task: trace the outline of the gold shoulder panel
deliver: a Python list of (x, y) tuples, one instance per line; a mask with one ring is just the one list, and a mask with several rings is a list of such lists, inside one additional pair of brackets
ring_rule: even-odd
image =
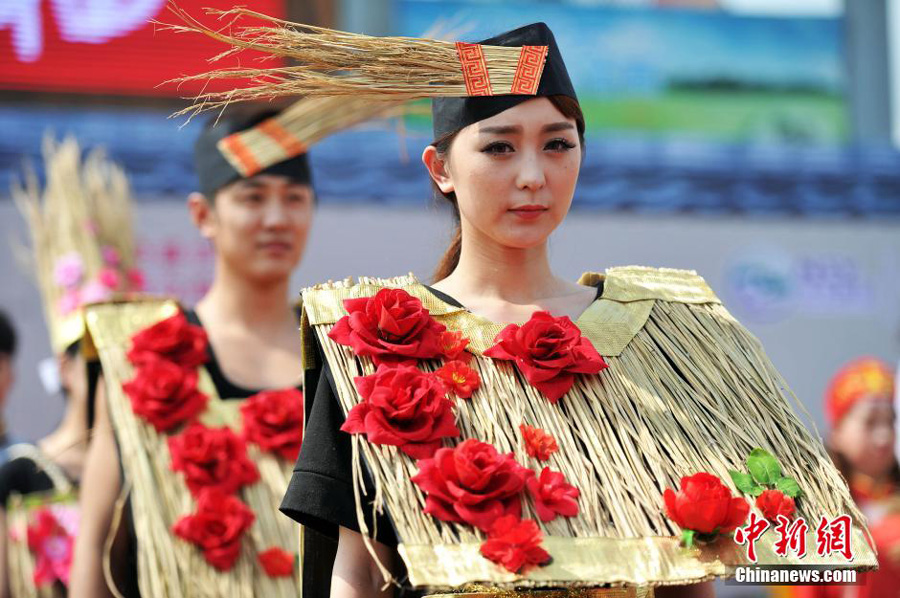
[(582, 275), (579, 284), (596, 284), (600, 279), (605, 279), (603, 297), (610, 300), (621, 302), (643, 301), (652, 299), (672, 302), (697, 304), (704, 303), (721, 303), (702, 277), (694, 271), (665, 268), (656, 268), (636, 266), (610, 268), (606, 272), (605, 276), (594, 272), (588, 272)]
[(135, 301), (101, 303), (90, 305), (85, 308), (85, 321), (90, 344), (96, 351), (126, 344), (134, 333), (174, 314), (179, 310), (178, 302), (170, 298), (146, 297)]

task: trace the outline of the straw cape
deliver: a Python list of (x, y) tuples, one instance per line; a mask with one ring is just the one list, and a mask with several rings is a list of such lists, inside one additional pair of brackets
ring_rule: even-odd
[[(274, 548), (293, 554), (296, 550), (296, 531), (288, 520), (278, 515), (276, 507), (288, 483), (292, 463), (248, 443), (247, 455), (259, 472), (259, 481), (242, 487), (237, 496), (255, 514), (255, 521), (241, 540), (240, 554), (231, 570), (218, 570), (206, 561), (199, 547), (176, 536), (172, 529), (179, 519), (195, 511), (197, 504), (182, 475), (173, 471), (169, 440), (183, 425), (169, 433), (159, 432), (135, 412), (122, 386), (135, 377), (135, 368), (127, 356), (134, 334), (180, 312), (180, 308), (174, 300), (147, 299), (118, 304), (112, 303), (90, 306), (85, 314), (89, 338), (102, 363), (110, 415), (119, 446), (125, 477), (124, 492), (130, 493), (131, 509), (137, 541), (138, 582), (141, 594), (160, 598), (251, 597), (293, 598), (299, 595), (299, 576), (295, 573), (278, 577), (267, 575), (258, 555)], [(198, 422), (211, 427), (227, 426), (240, 434), (240, 406), (246, 402), (220, 397), (205, 367), (199, 366), (197, 389), (207, 397), (206, 407), (198, 417)]]
[[(318, 344), (333, 374), (340, 404), (345, 414), (363, 401), (353, 378), (374, 373), (374, 362), (329, 338), (329, 332), (347, 313), (344, 300), (374, 296), (381, 288), (401, 288), (420, 301), (438, 323), (469, 338), (470, 363), (483, 383), (468, 400), (456, 400), (454, 409), (460, 437), (442, 444), (449, 447), (472, 437), (493, 444), (500, 453), (513, 453), (521, 466), (534, 467), (538, 462), (527, 455), (518, 426), (525, 422), (552, 433), (560, 447), (545, 462), (580, 490), (578, 515), (538, 524), (553, 562), (520, 575), (501, 568), (478, 554), (485, 535), (469, 525), (443, 522), (425, 512), (426, 494), (411, 480), (418, 472), (415, 460), (393, 446), (372, 444), (362, 434), (352, 434), (354, 480), (360, 529), (369, 534), (364, 510), (387, 510), (400, 542), (398, 549), (412, 586), (437, 590), (461, 589), (476, 582), (495, 588), (631, 586), (626, 596), (644, 595), (648, 586), (692, 583), (733, 575), (735, 566), (747, 563), (744, 549), (728, 538), (690, 549), (679, 545), (679, 529), (665, 514), (662, 493), (684, 477), (703, 470), (719, 477), (739, 497), (727, 471), (742, 469), (746, 455), (759, 446), (777, 457), (785, 474), (795, 478), (804, 494), (796, 513), (811, 522), (805, 564), (839, 564), (866, 569), (875, 566), (875, 557), (865, 539), (864, 520), (819, 440), (806, 429), (791, 407), (799, 404), (755, 338), (731, 316), (700, 276), (691, 271), (629, 267), (585, 274), (579, 282), (592, 285), (604, 279), (604, 293), (575, 323), (608, 365), (600, 374), (578, 374), (571, 389), (554, 404), (528, 383), (511, 362), (484, 356), (504, 327), (440, 300), (412, 276), (390, 279), (364, 278), (314, 286), (304, 291), (302, 330), (307, 368), (315, 366), (313, 344)], [(847, 513), (853, 520), (851, 564), (840, 556), (818, 557), (815, 553), (815, 522)], [(771, 527), (755, 545), (760, 564), (795, 564), (797, 559), (774, 554), (775, 533)], [(374, 484), (374, 503), (361, 500), (361, 479), (367, 471)], [(537, 519), (534, 501), (522, 500), (522, 516)], [(433, 372), (440, 363), (426, 359), (418, 367)]]
[[(65, 542), (74, 540), (78, 517), (78, 498), (74, 487), (60, 467), (50, 460), (34, 445), (21, 444), (10, 447), (10, 459), (23, 458), (33, 460), (39, 470), (46, 473), (54, 485), (51, 491), (26, 495), (12, 493), (6, 506), (8, 564), (10, 595), (16, 598), (63, 598), (66, 594), (63, 583), (39, 572), (39, 560), (47, 558), (39, 542), (29, 542), (29, 528), (37, 526), (39, 514), (49, 515), (60, 524), (56, 531), (70, 537), (62, 542), (62, 546), (66, 546)], [(48, 571), (53, 568), (44, 566)], [(58, 543), (59, 538), (53, 540)]]

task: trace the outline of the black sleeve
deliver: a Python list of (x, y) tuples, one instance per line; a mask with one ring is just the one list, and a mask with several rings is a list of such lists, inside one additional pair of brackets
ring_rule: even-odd
[(10, 496), (14, 492), (22, 495), (51, 490), (53, 486), (51, 479), (46, 473), (39, 469), (37, 464), (31, 458), (15, 458), (0, 466), (0, 507), (5, 509)]
[[(305, 396), (306, 422), (301, 450), (280, 509), (285, 514), (301, 524), (327, 537), (336, 538), (339, 526), (359, 531), (352, 481), (352, 452), (350, 435), (339, 430), (345, 419), (337, 397), (332, 373), (323, 358), (318, 360), (324, 365), (316, 371), (308, 372)], [(390, 547), (397, 547), (397, 538), (392, 525), (385, 513), (372, 519), (372, 499), (374, 492), (368, 475), (366, 475), (363, 496), (363, 510), (369, 530), (378, 529), (374, 539)]]

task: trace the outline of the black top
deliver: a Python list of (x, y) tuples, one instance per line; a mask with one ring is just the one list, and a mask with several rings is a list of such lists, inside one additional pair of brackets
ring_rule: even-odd
[[(352, 453), (350, 435), (339, 431), (346, 419), (338, 400), (333, 376), (318, 344), (316, 344), (318, 368), (306, 371), (305, 415), (306, 421), (302, 446), (291, 480), (280, 509), (283, 513), (315, 532), (312, 536), (317, 540), (327, 537), (332, 543), (336, 539), (339, 526), (359, 532), (352, 481)], [(366, 484), (363, 496), (363, 510), (369, 530), (377, 529), (375, 539), (390, 547), (397, 547), (398, 541), (394, 527), (386, 513), (376, 517), (374, 522), (371, 516), (374, 491), (366, 468)], [(453, 298), (435, 289), (425, 286), (429, 291), (441, 300), (456, 307), (465, 307)], [(306, 542), (304, 556), (311, 554), (319, 555), (323, 550)], [(315, 570), (327, 569), (330, 576), (331, 564), (317, 562)], [(597, 299), (602, 295), (603, 285), (602, 280), (597, 287)], [(304, 566), (304, 588), (307, 587), (307, 562)], [(326, 582), (319, 580), (318, 586)]]
[[(220, 366), (211, 343), (207, 342), (207, 349), (208, 360), (204, 365), (212, 380), (219, 396), (222, 400), (239, 399), (246, 399), (262, 391), (262, 389), (251, 389), (237, 385), (226, 377)], [(203, 325), (194, 309), (189, 309), (184, 311), (187, 321), (192, 324), (203, 328)]]
[(54, 486), (50, 477), (40, 466), (37, 462), (30, 458), (24, 456), (11, 459), (0, 467), (0, 507), (5, 509), (11, 494), (16, 493), (24, 495), (52, 490)]

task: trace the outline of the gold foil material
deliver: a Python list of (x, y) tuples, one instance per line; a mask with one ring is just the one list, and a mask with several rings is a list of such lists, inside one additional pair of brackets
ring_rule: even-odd
[[(603, 298), (621, 302), (640, 301), (654, 299), (683, 303), (722, 303), (703, 279), (694, 271), (663, 268), (653, 268), (636, 266), (610, 268), (606, 271)], [(585, 273), (578, 282), (596, 280), (601, 276), (596, 273)]]
[[(605, 584), (635, 586), (692, 584), (712, 578), (733, 576), (736, 566), (754, 566), (746, 557), (746, 547), (738, 545), (729, 537), (723, 537), (711, 544), (688, 549), (681, 546), (677, 538), (577, 538), (546, 536), (542, 544), (554, 559), (549, 565), (532, 569), (525, 577), (512, 574), (484, 558), (479, 552), (480, 542), (432, 545), (400, 545), (398, 549), (407, 567), (410, 581), (413, 585), (440, 588), (462, 586), (469, 583), (487, 583), (500, 588), (515, 588), (566, 585), (587, 587)], [(838, 555), (819, 557), (816, 553), (816, 533), (814, 529), (807, 534), (807, 556), (802, 560), (791, 554), (782, 558), (775, 553), (776, 532), (770, 528), (756, 543), (757, 565), (828, 565), (834, 567), (846, 566), (864, 570), (877, 567), (877, 558), (867, 543), (861, 529), (855, 527), (852, 531), (851, 545), (854, 558), (850, 563)]]
[[(461, 332), (470, 339), (469, 349), (478, 356), (495, 344), (494, 340), (504, 326), (442, 301), (410, 275), (379, 284), (367, 283), (348, 287), (349, 279), (339, 286), (322, 285), (303, 291), (308, 307), (304, 312), (302, 327), (305, 353), (305, 365), (310, 368), (315, 366), (308, 327), (325, 324), (333, 324), (347, 314), (342, 303), (347, 299), (371, 296), (383, 288), (401, 288), (422, 301), (423, 305), (435, 319), (450, 330)], [(606, 286), (602, 298), (594, 302), (575, 322), (601, 355), (609, 357), (619, 355), (646, 322), (654, 303), (654, 294), (626, 281), (618, 285), (619, 289), (628, 289), (627, 300), (609, 299)], [(648, 296), (644, 299), (639, 299), (641, 291)], [(687, 282), (681, 281), (681, 287), (688, 288)], [(605, 283), (610, 285), (610, 275)]]
[(463, 592), (447, 594), (437, 594), (426, 596), (426, 598), (653, 598), (654, 592), (653, 587), (635, 588), (576, 588), (541, 590), (509, 590), (475, 586), (465, 588)]

